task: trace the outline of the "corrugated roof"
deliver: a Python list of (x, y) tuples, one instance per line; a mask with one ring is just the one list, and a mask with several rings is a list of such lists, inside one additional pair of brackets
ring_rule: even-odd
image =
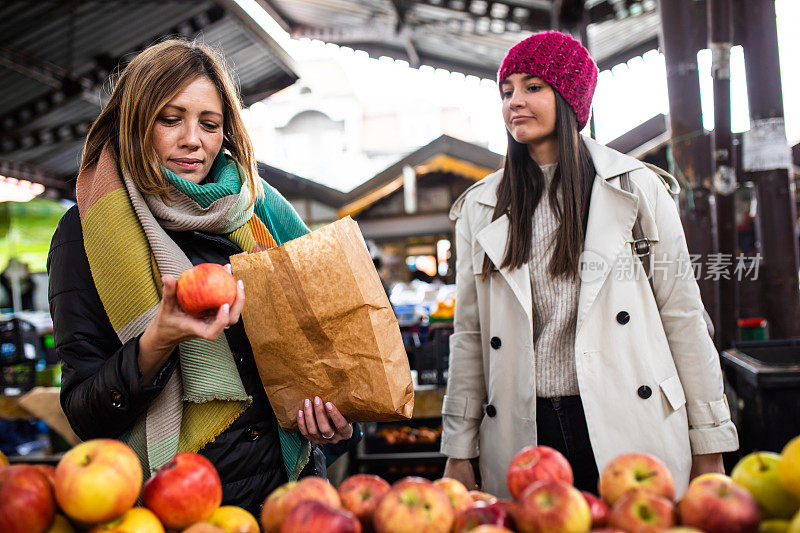
[[(268, 4), (280, 15), (295, 37), (307, 37), (367, 51), (374, 56), (382, 55), (442, 68), (493, 79), (505, 52), (514, 44), (533, 32), (551, 28), (553, 4), (550, 0), (270, 0)], [(601, 68), (608, 68), (657, 47), (659, 19), (655, 0), (594, 0), (585, 3), (590, 23), (587, 28), (588, 47)]]
[(244, 103), (248, 105), (292, 84), (298, 78), (284, 52), (267, 39), (250, 30), (236, 13), (226, 11), (231, 2), (204, 0), (82, 2), (6, 0), (0, 3), (0, 108), (0, 160), (28, 163), (41, 170), (41, 176), (61, 176), (65, 181), (73, 178), (77, 168), (86, 127), (97, 116), (107, 95), (109, 75), (122, 59), (129, 59), (142, 47), (168, 35), (194, 36), (222, 50), (240, 84)]

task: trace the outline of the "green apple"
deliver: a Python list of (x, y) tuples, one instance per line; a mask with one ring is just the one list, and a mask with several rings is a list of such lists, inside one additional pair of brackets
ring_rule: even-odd
[(785, 489), (796, 497), (800, 499), (800, 435), (791, 440), (784, 448), (781, 454), (781, 458), (779, 467), (779, 476), (781, 483)]
[(800, 511), (794, 516), (789, 526), (787, 533), (800, 533)]
[(732, 479), (738, 484), (746, 488), (754, 497), (758, 504), (765, 519), (773, 518), (790, 519), (800, 507), (800, 502), (796, 497), (785, 490), (780, 482), (778, 470), (781, 458), (779, 454), (771, 452), (754, 452), (741, 459), (734, 468), (731, 474)]
[(776, 519), (770, 519), (762, 521), (759, 527), (759, 533), (787, 533), (790, 524), (788, 520)]

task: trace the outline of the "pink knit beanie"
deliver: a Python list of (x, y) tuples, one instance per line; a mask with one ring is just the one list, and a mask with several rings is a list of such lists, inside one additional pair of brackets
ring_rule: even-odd
[(556, 31), (549, 31), (535, 34), (521, 41), (509, 49), (498, 71), (498, 85), (511, 74), (524, 73), (539, 77), (552, 86), (574, 110), (580, 130), (584, 128), (589, 118), (592, 97), (597, 83), (598, 67), (590, 56), (588, 51), (581, 43), (570, 36)]

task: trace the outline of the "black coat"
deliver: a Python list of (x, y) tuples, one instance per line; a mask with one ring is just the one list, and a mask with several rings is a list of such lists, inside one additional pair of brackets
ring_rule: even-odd
[[(80, 438), (117, 438), (132, 426), (166, 385), (178, 362), (177, 349), (164, 365), (151, 385), (141, 385), (142, 375), (138, 367), (138, 336), (122, 344), (116, 334), (105, 311), (92, 278), (85, 250), (77, 207), (73, 207), (62, 218), (53, 237), (48, 259), (50, 309), (53, 320), (55, 347), (62, 364), (61, 404), (72, 427)], [(278, 435), (277, 422), (260, 380), (251, 348), (241, 321), (224, 331), (246, 391), (254, 401), (219, 437), (199, 451), (216, 466), (223, 484), (223, 504), (242, 506), (258, 516), (260, 505), (273, 489), (286, 481)], [(242, 251), (224, 236), (193, 231), (167, 232), (194, 265), (205, 262), (227, 264), (230, 256)], [(302, 474), (325, 476), (325, 455), (332, 459), (342, 453), (361, 437), (358, 430), (352, 440), (326, 447), (325, 454), (315, 447), (314, 458)]]

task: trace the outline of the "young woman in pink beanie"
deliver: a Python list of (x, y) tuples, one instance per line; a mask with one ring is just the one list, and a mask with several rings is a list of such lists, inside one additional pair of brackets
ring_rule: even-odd
[(451, 337), (449, 384), (443, 407), (442, 451), (448, 458), (445, 475), (459, 479), (472, 489), (476, 482), (470, 461), (478, 456), (483, 490), (507, 497), (506, 472), (513, 457), (526, 445), (546, 445), (561, 451), (571, 463), (576, 487), (596, 493), (599, 473), (613, 457), (628, 452), (655, 455), (669, 468), (679, 497), (692, 477), (705, 472), (723, 472), (721, 453), (738, 448), (738, 438), (725, 401), (718, 355), (708, 331), (673, 194), (679, 190), (674, 178), (579, 134), (588, 119), (599, 70), (587, 51), (576, 39), (556, 31), (528, 36), (509, 50), (497, 73), (508, 145), (504, 168), (473, 185), (453, 206), (450, 217), (456, 221), (457, 287), (454, 333)]

